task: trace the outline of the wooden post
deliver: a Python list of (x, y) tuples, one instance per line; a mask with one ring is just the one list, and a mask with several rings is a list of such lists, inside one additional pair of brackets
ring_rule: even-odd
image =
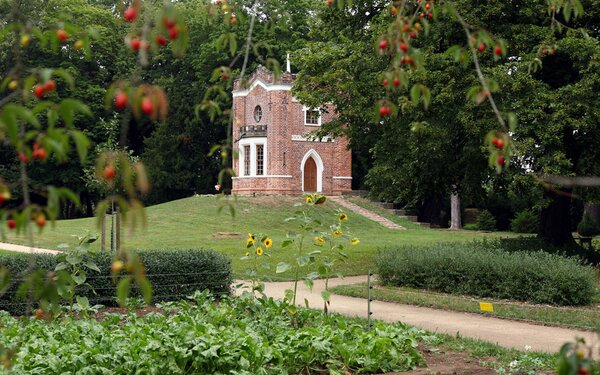
[(106, 213), (104, 212), (102, 213), (101, 224), (101, 251), (103, 251), (105, 250), (106, 240)]
[(121, 232), (120, 223), (120, 216), (119, 207), (117, 207), (116, 210), (116, 226), (115, 230), (116, 246), (116, 250), (119, 251), (120, 251), (120, 236)]

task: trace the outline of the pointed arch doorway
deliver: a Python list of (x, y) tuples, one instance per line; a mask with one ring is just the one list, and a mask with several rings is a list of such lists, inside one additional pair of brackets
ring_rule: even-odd
[(312, 150), (306, 153), (303, 159), (301, 164), (302, 178), (302, 192), (322, 192), (322, 183), (323, 167), (323, 163), (320, 157), (316, 151)]

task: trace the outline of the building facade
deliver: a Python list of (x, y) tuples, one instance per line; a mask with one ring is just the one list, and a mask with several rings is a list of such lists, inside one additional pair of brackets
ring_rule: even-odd
[(234, 158), (233, 167), (237, 175), (233, 179), (233, 193), (242, 194), (301, 194), (307, 192), (317, 192), (329, 195), (338, 195), (351, 190), (351, 152), (345, 137), (316, 139), (308, 135), (324, 123), (333, 120), (335, 112), (332, 106), (323, 114), (305, 107), (297, 100), (292, 97), (291, 91), (294, 75), (288, 72), (282, 74), (279, 80), (275, 81), (272, 73), (264, 67), (259, 67), (249, 78), (246, 85), (242, 88), (239, 81), (234, 82), (233, 99), (234, 122), (233, 129), (233, 147), (238, 150), (238, 157)]

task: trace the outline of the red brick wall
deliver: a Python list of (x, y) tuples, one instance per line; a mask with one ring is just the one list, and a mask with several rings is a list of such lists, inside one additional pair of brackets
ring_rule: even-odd
[[(319, 128), (304, 125), (304, 114), (302, 104), (292, 99), (291, 92), (286, 90), (268, 91), (258, 84), (246, 97), (240, 96), (234, 98), (234, 116), (233, 137), (234, 141), (239, 139), (239, 125), (268, 125), (266, 159), (268, 177), (251, 177), (233, 178), (233, 192), (240, 194), (264, 193), (269, 194), (302, 194), (302, 177), (301, 162), (306, 153), (312, 149), (318, 153), (323, 163), (322, 192), (326, 194), (340, 194), (351, 189), (351, 179), (334, 179), (334, 177), (351, 177), (351, 152), (347, 148), (347, 140), (341, 136), (332, 142), (306, 141), (292, 141), (292, 135), (303, 135)], [(260, 68), (249, 78), (247, 88), (257, 79), (267, 84), (273, 82), (272, 75), (265, 68)], [(330, 121), (336, 117), (334, 109), (331, 105), (322, 117), (322, 124)], [(254, 110), (257, 105), (261, 105), (263, 116), (258, 124), (254, 119)], [(293, 81), (293, 75), (284, 74), (279, 84)], [(234, 171), (238, 174), (240, 160), (235, 159), (233, 163)], [(291, 176), (291, 178), (273, 178), (268, 176)], [(234, 86), (235, 90), (240, 90), (240, 83), (236, 82)], [(233, 149), (240, 147), (236, 142)]]

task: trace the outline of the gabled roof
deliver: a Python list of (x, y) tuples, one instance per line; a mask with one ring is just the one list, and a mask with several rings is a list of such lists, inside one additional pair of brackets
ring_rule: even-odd
[(243, 84), (239, 79), (234, 80), (233, 97), (243, 97), (249, 95), (258, 85), (267, 91), (290, 91), (292, 87), (292, 84), (296, 76), (288, 72), (284, 72), (276, 81), (272, 72), (263, 66), (259, 66), (248, 78)]

